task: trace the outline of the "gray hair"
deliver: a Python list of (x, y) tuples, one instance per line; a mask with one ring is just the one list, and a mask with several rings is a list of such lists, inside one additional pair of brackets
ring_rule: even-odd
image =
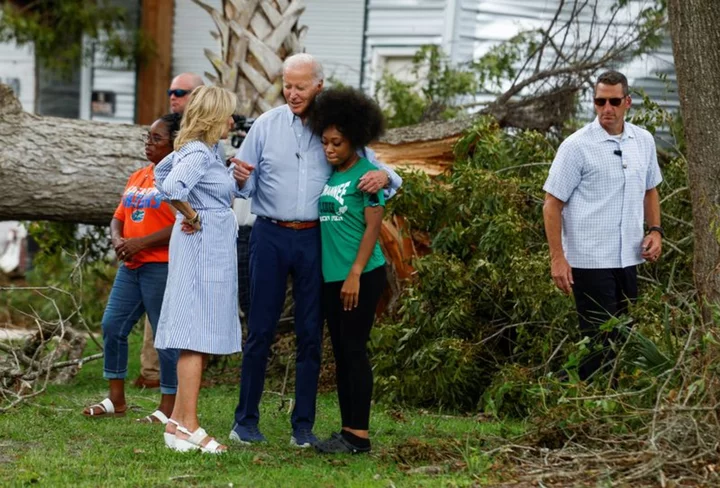
[(313, 76), (315, 81), (319, 82), (324, 80), (324, 76), (322, 64), (311, 55), (307, 53), (298, 53), (286, 58), (283, 63), (283, 74), (289, 69), (291, 69), (310, 64), (313, 69)]

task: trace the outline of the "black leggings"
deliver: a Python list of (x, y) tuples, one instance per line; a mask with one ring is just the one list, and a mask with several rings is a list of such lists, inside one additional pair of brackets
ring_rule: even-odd
[(336, 372), (337, 390), (342, 422), (342, 427), (358, 430), (368, 430), (373, 383), (373, 376), (367, 350), (367, 344), (375, 316), (375, 310), (386, 285), (386, 273), (383, 265), (373, 270), (362, 274), (360, 278), (360, 289), (358, 306), (349, 312), (343, 310), (340, 294), (344, 281), (330, 282), (324, 284), (324, 306), (336, 364)]

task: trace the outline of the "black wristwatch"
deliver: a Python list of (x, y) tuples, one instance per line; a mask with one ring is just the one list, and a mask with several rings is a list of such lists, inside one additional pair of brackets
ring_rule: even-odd
[(662, 227), (660, 226), (651, 226), (648, 230), (647, 234), (648, 233), (649, 234), (654, 231), (658, 232), (660, 234), (661, 238), (664, 238), (664, 231)]

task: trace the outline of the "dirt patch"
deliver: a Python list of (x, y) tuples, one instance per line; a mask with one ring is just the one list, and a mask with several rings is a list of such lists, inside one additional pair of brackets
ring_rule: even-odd
[(452, 464), (461, 460), (461, 443), (455, 439), (443, 439), (432, 443), (416, 438), (411, 438), (401, 444), (381, 451), (381, 458), (396, 463), (400, 466), (409, 469), (420, 466)]
[(28, 445), (23, 443), (10, 441), (0, 441), (0, 465), (6, 464), (10, 464), (15, 462), (23, 450), (28, 448)]

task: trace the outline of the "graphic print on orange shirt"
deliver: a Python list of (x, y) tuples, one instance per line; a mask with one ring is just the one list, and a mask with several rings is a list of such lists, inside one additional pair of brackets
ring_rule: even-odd
[[(159, 192), (155, 187), (154, 172), (154, 166), (150, 165), (133, 173), (129, 179), (119, 205), (113, 217), (123, 222), (123, 237), (127, 239), (147, 236), (163, 229), (175, 223), (175, 212), (168, 204), (162, 201)], [(149, 262), (168, 262), (168, 246), (144, 249), (125, 262), (126, 267), (133, 269)]]

